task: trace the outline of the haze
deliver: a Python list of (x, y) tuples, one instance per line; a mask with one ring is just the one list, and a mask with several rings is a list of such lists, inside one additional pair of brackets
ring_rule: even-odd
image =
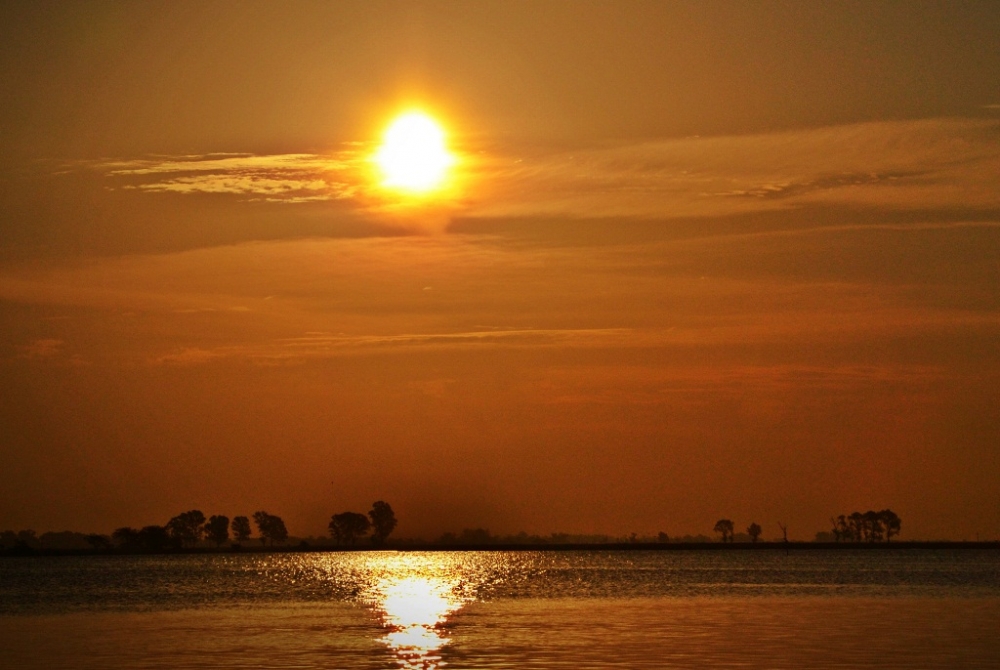
[[(993, 2), (115, 3), (3, 3), (0, 32), (0, 528), (96, 531), (161, 522), (188, 508), (233, 516), (264, 509), (283, 516), (292, 535), (324, 534), (330, 514), (389, 500), (399, 518), (398, 537), (430, 537), (469, 526), (505, 533), (708, 534), (719, 517), (762, 524), (769, 538), (786, 522), (792, 539), (811, 539), (837, 513), (891, 507), (904, 519), (902, 539), (1000, 537), (1000, 6)], [(382, 192), (369, 173), (370, 156), (393, 115), (415, 106), (440, 119), (461, 162), (446, 193), (415, 204)]]

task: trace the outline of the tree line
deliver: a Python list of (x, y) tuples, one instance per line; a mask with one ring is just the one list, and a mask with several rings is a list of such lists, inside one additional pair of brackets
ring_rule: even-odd
[[(901, 531), (901, 519), (894, 511), (886, 509), (881, 511), (854, 512), (849, 515), (842, 515), (831, 519), (833, 537), (836, 542), (848, 541), (861, 542), (888, 542)], [(712, 530), (721, 536), (721, 542), (733, 542), (735, 535), (735, 523), (728, 519), (719, 519)], [(753, 521), (746, 529), (746, 534), (754, 544), (758, 541), (762, 533), (762, 527)], [(779, 522), (778, 525), (782, 532), (784, 542), (788, 542), (786, 525)], [(817, 534), (817, 539), (823, 534)]]
[(391, 506), (382, 500), (375, 502), (367, 515), (361, 513), (348, 511), (333, 515), (328, 525), (330, 535), (338, 545), (355, 545), (357, 541), (371, 533), (370, 538), (372, 543), (376, 545), (382, 545), (397, 525), (397, 520)]
[[(84, 534), (67, 531), (60, 533), (46, 533), (40, 538), (31, 530), (0, 532), (0, 552), (21, 553), (32, 553), (42, 548), (43, 541), (49, 538), (54, 539), (55, 548), (78, 550), (88, 547), (97, 551), (121, 550), (126, 551), (156, 552), (195, 547), (207, 541), (219, 547), (232, 542), (235, 549), (251, 538), (252, 532), (251, 519), (256, 527), (260, 543), (265, 546), (283, 545), (289, 537), (283, 518), (264, 511), (258, 511), (249, 516), (237, 516), (232, 518), (219, 514), (208, 517), (200, 510), (195, 509), (180, 513), (161, 525), (149, 525), (137, 528), (127, 526), (115, 529), (110, 536), (98, 533)], [(367, 514), (348, 511), (332, 516), (328, 526), (330, 535), (338, 545), (356, 545), (359, 540), (366, 537), (376, 546), (383, 545), (398, 523), (393, 509), (386, 501), (378, 500)], [(309, 546), (303, 539), (302, 546)]]
[[(728, 542), (731, 543), (735, 540), (735, 525), (733, 521), (729, 519), (720, 519), (714, 526), (713, 531), (721, 536), (721, 541), (724, 543)], [(749, 537), (752, 543), (757, 543), (763, 531), (761, 526), (754, 521), (746, 528), (746, 533)]]
[[(196, 546), (203, 541), (209, 541), (219, 547), (232, 541), (238, 546), (249, 540), (252, 534), (250, 520), (247, 516), (237, 516), (230, 520), (226, 515), (214, 515), (208, 518), (199, 510), (189, 510), (173, 517), (163, 526), (152, 525), (140, 528), (124, 527), (116, 529), (109, 538), (99, 535), (87, 536), (95, 549), (110, 549), (113, 545), (124, 550), (159, 551)], [(333, 515), (328, 527), (330, 534), (339, 545), (355, 545), (358, 540), (369, 535), (373, 544), (382, 545), (398, 524), (390, 504), (380, 500), (375, 502), (367, 515), (350, 511)], [(283, 544), (289, 538), (283, 519), (264, 511), (257, 511), (252, 516), (262, 545), (271, 546)]]
[(864, 513), (854, 512), (849, 515), (840, 515), (835, 518), (831, 518), (832, 532), (836, 542), (848, 541), (873, 543), (882, 541), (889, 542), (893, 536), (898, 535), (901, 530), (901, 518), (889, 508), (877, 512), (870, 510)]
[[(157, 551), (193, 547), (207, 541), (219, 547), (232, 541), (236, 547), (249, 540), (252, 534), (251, 519), (256, 526), (260, 543), (265, 546), (283, 545), (289, 538), (283, 519), (264, 511), (256, 511), (251, 517), (214, 515), (207, 518), (200, 510), (189, 510), (173, 517), (165, 525), (151, 525), (140, 528), (124, 527), (114, 530), (111, 536), (96, 534), (84, 535), (67, 531), (60, 533), (46, 533), (39, 539), (32, 530), (0, 532), (0, 549), (14, 552), (35, 550), (46, 540), (68, 544), (75, 550), (84, 542), (94, 550)], [(526, 533), (502, 537), (492, 536), (487, 529), (464, 529), (460, 534), (445, 533), (434, 543), (446, 545), (481, 544), (545, 544), (631, 542), (706, 542), (711, 540), (705, 536), (670, 538), (662, 531), (654, 538), (639, 538), (634, 532), (629, 538), (613, 538), (609, 536), (575, 536), (555, 532), (550, 537), (530, 536)], [(392, 506), (379, 499), (367, 514), (349, 511), (332, 515), (328, 527), (330, 537), (339, 545), (354, 546), (366, 536), (376, 546), (383, 545), (398, 524)], [(902, 521), (894, 511), (886, 509), (880, 511), (856, 512), (831, 518), (832, 533), (817, 533), (816, 541), (857, 542), (888, 542), (900, 533)], [(760, 524), (751, 521), (744, 533), (737, 534), (734, 521), (725, 518), (717, 521), (713, 529), (723, 543), (742, 541), (759, 542), (763, 530)], [(788, 542), (787, 525), (778, 522), (784, 542)]]
[[(192, 547), (204, 540), (210, 541), (218, 547), (233, 539), (238, 546), (251, 538), (252, 531), (249, 517), (237, 516), (230, 520), (226, 515), (214, 515), (208, 518), (199, 510), (189, 510), (173, 517), (163, 526), (151, 525), (140, 528), (122, 527), (113, 531), (110, 539), (100, 535), (87, 536), (96, 549), (109, 549), (113, 545), (124, 550), (162, 551), (167, 549)], [(262, 545), (283, 544), (289, 536), (282, 518), (259, 510), (252, 515)]]

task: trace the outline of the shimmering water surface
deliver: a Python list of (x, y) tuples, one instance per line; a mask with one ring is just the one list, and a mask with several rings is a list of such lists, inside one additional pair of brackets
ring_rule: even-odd
[(394, 552), (8, 558), (0, 560), (0, 666), (15, 668), (785, 668), (1000, 668), (1000, 552), (901, 549), (884, 551), (738, 551)]

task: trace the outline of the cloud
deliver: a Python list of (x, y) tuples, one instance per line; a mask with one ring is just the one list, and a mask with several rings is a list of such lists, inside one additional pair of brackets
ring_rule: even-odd
[[(171, 254), (97, 259), (87, 263), (31, 264), (0, 270), (0, 299), (9, 305), (39, 305), (46, 316), (75, 315), (74, 323), (46, 322), (48, 336), (69, 341), (88, 357), (194, 365), (218, 359), (275, 362), (405, 352), (537, 349), (648, 351), (690, 351), (716, 347), (844, 346), (861, 341), (921, 337), (938, 340), (995, 331), (1000, 325), (994, 298), (996, 222), (964, 223), (809, 227), (646, 240), (624, 226), (607, 223), (616, 235), (598, 243), (534, 244), (530, 239), (470, 234), (352, 239), (309, 239), (206, 248)], [(84, 332), (98, 333), (121, 318), (129, 338), (82, 337)], [(943, 260), (941, 248), (955, 249)]]
[(83, 367), (92, 365), (92, 361), (76, 353), (68, 353), (66, 347), (66, 341), (58, 338), (42, 338), (33, 340), (26, 345), (16, 346), (15, 350), (19, 352), (16, 358), (52, 365), (75, 367)]
[[(768, 394), (785, 393), (795, 396), (800, 403), (804, 395), (814, 391), (850, 395), (874, 388), (896, 388), (911, 394), (925, 393), (931, 385), (956, 377), (956, 373), (945, 366), (895, 363), (880, 365), (845, 363), (818, 365), (782, 363), (769, 365), (725, 364), (702, 365), (696, 363), (666, 366), (590, 366), (585, 369), (556, 367), (545, 371), (544, 382), (535, 382), (545, 393), (539, 394), (547, 404), (660, 405), (667, 399), (672, 403), (702, 404), (718, 402), (720, 396), (742, 396), (748, 392)], [(820, 395), (823, 399), (829, 400), (830, 395)]]
[[(137, 188), (148, 191), (156, 191), (184, 193), (222, 193), (263, 196), (270, 201), (288, 201), (321, 200), (330, 199), (330, 193), (336, 191), (336, 186), (320, 179), (314, 179), (309, 181), (286, 179), (278, 179), (255, 176), (235, 176), (214, 175), (206, 177), (183, 177), (161, 182), (125, 188)], [(344, 197), (345, 191), (333, 197)], [(302, 195), (303, 192), (313, 192), (309, 195)]]
[(819, 203), (905, 209), (935, 207), (996, 207), (1000, 202), (1000, 122), (980, 120), (932, 119), (923, 121), (866, 123), (745, 136), (695, 137), (576, 150), (552, 154), (529, 153), (512, 161), (496, 156), (482, 170), (483, 197), (474, 198), (468, 213), (473, 216), (508, 216), (569, 215), (581, 217), (610, 217), (619, 216), (665, 218), (724, 215), (781, 209)]
[(60, 339), (46, 338), (44, 339), (37, 339), (21, 347), (22, 356), (26, 358), (37, 359), (54, 357), (62, 353), (65, 345), (64, 341)]
[[(421, 211), (419, 217), (437, 222), (422, 226), (441, 229), (456, 212), (468, 217), (527, 216), (572, 216), (585, 218), (615, 216), (670, 218), (690, 216), (716, 216), (817, 204), (860, 205), (903, 209), (925, 207), (997, 207), (1000, 203), (1000, 122), (978, 119), (930, 119), (921, 121), (865, 123), (744, 136), (695, 137), (590, 147), (554, 152), (531, 147), (486, 151), (467, 146), (455, 148), (463, 156), (456, 189), (435, 212)], [(395, 202), (375, 186), (366, 145), (351, 144), (325, 155), (300, 153), (271, 155), (215, 154), (105, 162), (98, 165), (117, 188), (181, 194), (208, 193), (269, 202), (302, 203), (341, 200), (360, 212), (378, 215), (400, 225), (415, 217), (413, 203)]]
[(213, 351), (194, 347), (185, 347), (173, 353), (163, 355), (152, 361), (159, 364), (167, 364), (185, 366), (203, 364), (226, 356), (222, 349)]
[(358, 185), (350, 183), (352, 171), (357, 171), (360, 159), (354, 150), (347, 150), (336, 157), (305, 154), (256, 155), (248, 154), (215, 154), (100, 163), (97, 167), (117, 182), (126, 181), (120, 188), (154, 192), (227, 194), (274, 202), (300, 203), (351, 198), (358, 194)]
[(239, 154), (215, 154), (155, 157), (146, 159), (123, 161), (108, 161), (100, 164), (111, 176), (167, 174), (190, 172), (207, 172), (228, 173), (252, 171), (265, 172), (269, 171), (318, 172), (344, 170), (351, 165), (352, 152), (338, 159), (310, 154), (285, 154), (269, 155)]
[(153, 357), (149, 361), (155, 364), (194, 365), (221, 359), (243, 359), (261, 363), (296, 362), (307, 359), (324, 358), (361, 353), (381, 353), (415, 349), (448, 349), (484, 346), (519, 347), (571, 347), (619, 345), (630, 337), (632, 330), (623, 328), (600, 328), (596, 329), (503, 329), (463, 332), (350, 335), (340, 333), (312, 332), (297, 337), (280, 339), (261, 344), (224, 346), (215, 348), (186, 347), (174, 352)]
[(920, 171), (881, 174), (877, 173), (848, 173), (818, 177), (814, 179), (803, 179), (799, 181), (788, 181), (776, 183), (766, 183), (749, 190), (737, 190), (712, 195), (774, 199), (794, 197), (812, 192), (855, 186), (885, 184), (895, 180), (921, 176)]
[(352, 212), (380, 227), (413, 232), (442, 232), (459, 204), (453, 200), (454, 193), (446, 188), (430, 199), (400, 198), (380, 187), (370, 160), (371, 146), (349, 142), (339, 150), (325, 155), (300, 153), (268, 155), (240, 154), (217, 154), (153, 157), (139, 160), (107, 161), (88, 165), (107, 175), (113, 189), (151, 193), (168, 193), (182, 195), (205, 194), (231, 197), (243, 201), (296, 205), (338, 202)]

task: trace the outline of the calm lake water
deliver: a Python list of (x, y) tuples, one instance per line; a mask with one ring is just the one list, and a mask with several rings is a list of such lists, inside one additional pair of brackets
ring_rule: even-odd
[(7, 558), (0, 561), (0, 667), (61, 669), (136, 668), (753, 668), (1000, 668), (1000, 552), (901, 549), (884, 551), (727, 551), (405, 552)]

